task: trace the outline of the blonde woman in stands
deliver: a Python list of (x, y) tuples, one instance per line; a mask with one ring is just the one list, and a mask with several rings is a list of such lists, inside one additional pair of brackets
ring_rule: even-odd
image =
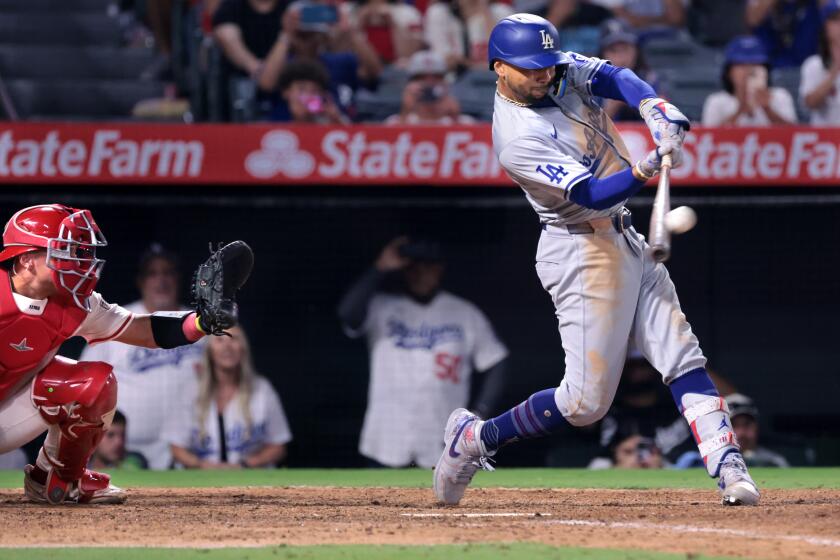
[(286, 445), (292, 437), (279, 397), (270, 382), (256, 373), (252, 363), (249, 343), (244, 331), (237, 326), (229, 331), (230, 337), (216, 336), (206, 347), (198, 397), (195, 405), (170, 426), (169, 433), (174, 459), (186, 468), (214, 469), (223, 468), (257, 468), (274, 467), (286, 457)]
[(830, 0), (822, 7), (821, 16), (823, 24), (820, 37), (818, 53), (806, 59), (801, 67), (800, 86), (800, 96), (804, 104), (810, 111), (810, 123), (816, 126), (835, 126), (840, 124), (840, 96), (838, 92), (840, 85), (840, 0)]

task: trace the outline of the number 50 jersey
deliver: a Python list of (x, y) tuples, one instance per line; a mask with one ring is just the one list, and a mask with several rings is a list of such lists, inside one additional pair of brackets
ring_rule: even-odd
[(492, 133), (494, 148), (503, 169), (525, 192), (527, 198), (539, 216), (542, 223), (555, 224), (579, 223), (598, 217), (612, 215), (624, 202), (605, 210), (592, 210), (576, 204), (567, 198), (569, 191), (576, 184), (593, 176), (600, 178), (613, 174), (631, 166), (629, 153), (612, 121), (596, 103), (590, 88), (591, 81), (598, 70), (606, 61), (568, 52), (573, 61), (566, 74), (567, 86), (562, 97), (551, 99), (547, 97), (538, 105), (524, 106), (507, 99), (498, 93), (495, 98)]

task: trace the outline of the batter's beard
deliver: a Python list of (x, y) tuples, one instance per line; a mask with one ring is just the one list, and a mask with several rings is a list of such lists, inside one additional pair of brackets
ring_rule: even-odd
[(548, 93), (549, 88), (546, 86), (546, 91), (542, 95), (536, 96), (530, 93), (530, 91), (523, 88), (519, 88), (512, 85), (509, 81), (505, 81), (506, 84), (509, 90), (515, 94), (520, 102), (530, 105), (540, 102)]

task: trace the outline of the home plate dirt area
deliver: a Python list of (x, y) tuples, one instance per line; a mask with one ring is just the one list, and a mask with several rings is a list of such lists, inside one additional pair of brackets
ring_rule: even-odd
[(265, 487), (231, 488), (134, 488), (126, 505), (48, 507), (26, 503), (21, 490), (0, 490), (1, 546), (131, 546), (210, 547), (331, 544), (432, 544), (513, 541), (529, 541), (556, 545), (649, 550), (758, 558), (840, 559), (840, 489), (765, 490), (760, 507), (721, 507), (713, 490), (506, 489), (498, 488), (470, 489), (459, 508), (437, 506), (430, 490), (413, 488)]

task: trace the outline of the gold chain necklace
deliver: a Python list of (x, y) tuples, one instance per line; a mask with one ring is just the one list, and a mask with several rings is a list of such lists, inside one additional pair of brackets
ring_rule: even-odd
[(509, 98), (497, 90), (496, 92), (503, 100), (516, 106), (523, 107), (528, 107), (531, 105), (529, 104), (520, 102)]

